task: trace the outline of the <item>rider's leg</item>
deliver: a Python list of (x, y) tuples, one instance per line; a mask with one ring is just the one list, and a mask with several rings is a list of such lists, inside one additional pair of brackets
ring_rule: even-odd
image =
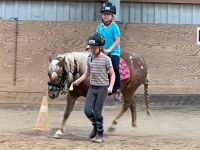
[(115, 74), (115, 76), (116, 76), (114, 85), (113, 89), (113, 93), (115, 94), (114, 96), (115, 100), (120, 101), (121, 101), (121, 97), (120, 82), (120, 76), (119, 69), (120, 57), (116, 55), (112, 55), (110, 56), (112, 63)]

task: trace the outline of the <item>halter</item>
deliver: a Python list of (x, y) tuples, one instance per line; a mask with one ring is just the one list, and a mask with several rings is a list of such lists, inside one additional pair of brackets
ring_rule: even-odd
[(61, 80), (59, 84), (51, 83), (53, 82), (48, 82), (48, 89), (53, 91), (57, 91), (61, 92), (61, 96), (62, 94), (66, 94), (66, 90), (67, 91), (65, 87), (66, 82), (68, 78), (68, 74), (64, 68), (63, 66), (62, 68), (63, 72), (62, 75)]

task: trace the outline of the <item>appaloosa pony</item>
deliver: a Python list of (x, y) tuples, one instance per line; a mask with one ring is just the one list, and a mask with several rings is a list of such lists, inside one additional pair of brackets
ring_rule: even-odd
[[(48, 94), (51, 99), (53, 99), (59, 96), (59, 94), (65, 94), (67, 91), (67, 103), (61, 127), (55, 134), (54, 138), (61, 138), (63, 134), (64, 130), (64, 126), (70, 114), (73, 109), (76, 99), (81, 96), (86, 96), (89, 86), (89, 79), (84, 80), (79, 86), (74, 86), (73, 92), (68, 90), (71, 83), (79, 77), (85, 72), (87, 67), (86, 63), (89, 53), (87, 52), (73, 52), (71, 53), (66, 53), (62, 55), (58, 55), (57, 57), (52, 60), (50, 60), (50, 64), (48, 72), (49, 77), (50, 81), (48, 83), (48, 90), (49, 88)], [(132, 122), (132, 126), (136, 128), (136, 104), (133, 98), (133, 96), (138, 87), (142, 84), (144, 85), (144, 93), (145, 103), (147, 110), (147, 114), (150, 115), (149, 105), (148, 92), (147, 66), (145, 60), (139, 55), (135, 54), (131, 52), (122, 52), (121, 56), (126, 63), (129, 69), (130, 74), (129, 78), (121, 81), (121, 89), (124, 99), (123, 104), (119, 113), (113, 121), (112, 124), (114, 127), (117, 123), (117, 121), (126, 111), (129, 108), (131, 112)], [(65, 88), (66, 84), (66, 89)]]

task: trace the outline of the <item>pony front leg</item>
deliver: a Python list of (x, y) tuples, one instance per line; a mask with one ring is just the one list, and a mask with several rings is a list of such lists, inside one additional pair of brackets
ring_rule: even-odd
[[(124, 98), (124, 102), (119, 113), (115, 119), (114, 119), (110, 128), (109, 127), (109, 131), (113, 131), (115, 126), (117, 125), (119, 119), (127, 110), (129, 108), (133, 106), (133, 102), (132, 97), (135, 91), (135, 89), (133, 90), (130, 88), (125, 89), (124, 91), (122, 91)], [(132, 126), (134, 121), (135, 124), (135, 121), (136, 120), (132, 119)], [(132, 112), (132, 117), (134, 117), (133, 114)]]
[(58, 139), (62, 138), (64, 131), (64, 127), (66, 122), (70, 115), (71, 111), (72, 111), (76, 100), (79, 96), (73, 96), (72, 94), (68, 93), (67, 96), (67, 103), (63, 119), (61, 126), (61, 128), (57, 130), (54, 136), (53, 137), (57, 139)]

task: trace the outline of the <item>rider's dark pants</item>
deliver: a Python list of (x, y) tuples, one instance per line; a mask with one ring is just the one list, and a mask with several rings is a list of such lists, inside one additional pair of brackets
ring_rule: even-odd
[(96, 86), (90, 85), (90, 87), (87, 94), (86, 99), (86, 101), (84, 111), (89, 120), (91, 121), (93, 126), (97, 129), (98, 132), (103, 132), (103, 120), (102, 111), (103, 107), (107, 94), (107, 87), (109, 86)]
[(120, 89), (120, 76), (119, 69), (120, 57), (116, 55), (109, 55), (109, 56), (111, 59), (112, 63), (116, 78), (115, 77), (115, 81), (113, 89), (113, 93), (114, 93), (118, 90), (116, 89)]

